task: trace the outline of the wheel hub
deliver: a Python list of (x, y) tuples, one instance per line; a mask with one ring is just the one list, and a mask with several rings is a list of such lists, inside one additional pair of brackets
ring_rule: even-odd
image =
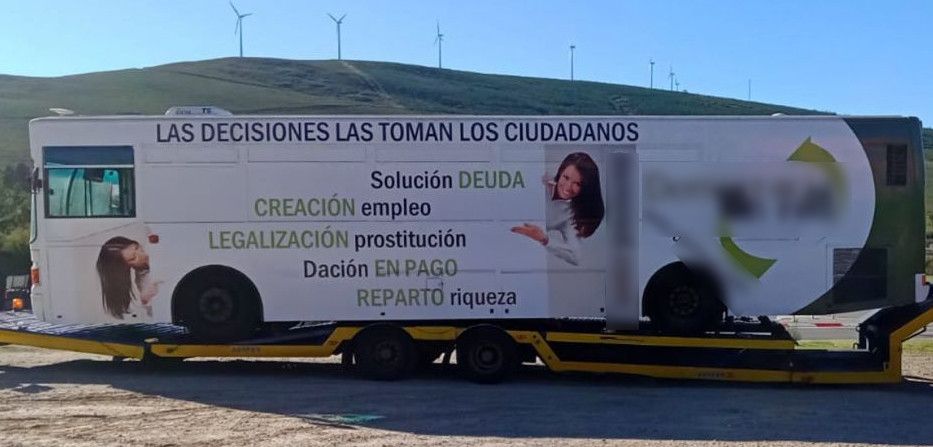
[(389, 361), (393, 359), (395, 355), (394, 351), (390, 349), (383, 349), (379, 351), (379, 356), (381, 360), (385, 361)]
[(230, 320), (234, 313), (235, 309), (235, 301), (233, 295), (225, 289), (215, 287), (206, 290), (200, 295), (198, 304), (201, 316), (207, 321), (213, 323), (222, 323)]
[(380, 363), (385, 364), (391, 364), (397, 361), (399, 348), (391, 343), (384, 342), (376, 346), (375, 351), (376, 357)]
[(679, 316), (690, 316), (697, 312), (701, 301), (699, 293), (691, 286), (682, 285), (673, 289), (669, 296), (669, 302), (672, 313)]
[(474, 354), (474, 362), (478, 368), (485, 370), (495, 370), (502, 364), (502, 354), (498, 347), (490, 345), (484, 345), (477, 348)]

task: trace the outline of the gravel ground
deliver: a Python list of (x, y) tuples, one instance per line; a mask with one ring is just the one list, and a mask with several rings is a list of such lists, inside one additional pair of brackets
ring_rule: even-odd
[(105, 357), (3, 345), (0, 349), (0, 446), (213, 446), (217, 445), (314, 446), (348, 445), (371, 446), (494, 446), (587, 445), (653, 446), (804, 445), (933, 445), (933, 354), (910, 355), (905, 358), (905, 382), (887, 386), (812, 386), (728, 384), (592, 375), (555, 375), (536, 367), (524, 371), (512, 382), (491, 387), (462, 382), (439, 365), (411, 380), (387, 383), (358, 380), (342, 370), (336, 359), (302, 362), (202, 360), (155, 367), (131, 361), (115, 362)]

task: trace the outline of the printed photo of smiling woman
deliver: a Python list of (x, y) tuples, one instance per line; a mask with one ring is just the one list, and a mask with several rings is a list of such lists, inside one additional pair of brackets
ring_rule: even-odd
[(533, 224), (527, 223), (511, 228), (512, 232), (525, 236), (542, 244), (549, 253), (572, 265), (579, 265), (579, 241), (592, 235), (601, 223), (605, 213), (597, 165), (588, 154), (581, 152), (574, 152), (565, 157), (553, 178), (545, 176), (545, 188), (547, 201), (545, 229)]

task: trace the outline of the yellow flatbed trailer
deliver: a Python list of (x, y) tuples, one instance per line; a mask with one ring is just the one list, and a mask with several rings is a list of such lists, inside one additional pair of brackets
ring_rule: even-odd
[[(152, 359), (210, 357), (326, 357), (343, 353), (345, 363), (365, 363), (371, 377), (379, 379), (399, 378), (404, 371), (379, 371), (380, 359), (391, 366), (400, 352), (405, 360), (419, 353), (422, 360), (431, 361), (458, 348), (462, 364), (480, 365), (470, 377), (479, 382), (493, 382), (503, 379), (506, 371), (491, 371), (503, 357), (519, 363), (539, 359), (553, 372), (621, 373), (662, 378), (757, 382), (832, 383), (841, 384), (888, 383), (901, 382), (902, 344), (933, 322), (933, 299), (913, 305), (881, 310), (859, 326), (859, 342), (850, 350), (800, 349), (794, 339), (779, 325), (769, 322), (743, 326), (737, 323), (718, 332), (691, 337), (656, 335), (649, 330), (627, 333), (610, 333), (600, 330), (600, 321), (525, 321), (387, 322), (302, 324), (297, 327), (234, 343), (205, 344), (190, 340), (183, 328), (166, 324), (102, 325), (58, 325), (41, 322), (25, 312), (0, 313), (0, 343), (21, 345), (144, 360)], [(483, 376), (483, 367), (494, 374)], [(419, 351), (404, 351), (410, 345)], [(400, 338), (404, 343), (389, 343)]]

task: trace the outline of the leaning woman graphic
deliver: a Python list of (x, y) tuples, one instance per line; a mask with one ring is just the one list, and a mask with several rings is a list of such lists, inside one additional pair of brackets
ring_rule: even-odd
[(149, 277), (149, 256), (138, 242), (124, 237), (114, 237), (105, 242), (101, 249), (96, 266), (100, 278), (103, 298), (103, 304), (106, 310), (116, 318), (123, 319), (126, 314), (143, 314), (147, 316), (152, 316), (151, 300), (158, 292), (158, 283), (152, 281)]
[(549, 252), (572, 265), (579, 265), (578, 245), (581, 239), (591, 236), (599, 226), (604, 216), (604, 205), (601, 192), (598, 167), (589, 155), (581, 151), (569, 155), (563, 160), (553, 180), (546, 179), (547, 205), (546, 230), (542, 230), (539, 226), (527, 223), (511, 228), (512, 232), (526, 236), (544, 245)]

